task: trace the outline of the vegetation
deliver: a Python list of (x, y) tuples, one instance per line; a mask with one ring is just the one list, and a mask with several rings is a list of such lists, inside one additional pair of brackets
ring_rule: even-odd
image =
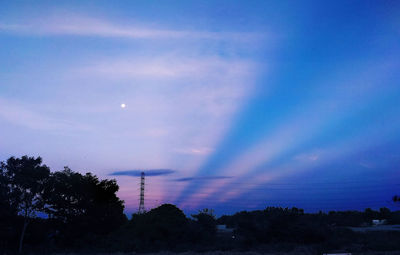
[[(81, 174), (66, 167), (63, 171), (52, 172), (39, 158), (25, 156), (21, 158), (11, 158), (4, 162), (0, 162), (0, 253), (22, 251), (42, 253), (59, 252), (95, 252), (153, 252), (165, 250), (174, 251), (202, 251), (221, 250), (240, 251), (249, 250), (267, 252), (281, 252), (298, 251), (300, 246), (317, 253), (328, 251), (343, 250), (356, 252), (400, 250), (400, 232), (354, 232), (348, 227), (358, 227), (370, 224), (373, 219), (385, 219), (391, 224), (400, 224), (400, 211), (393, 212), (386, 208), (381, 208), (378, 212), (367, 208), (364, 212), (354, 211), (334, 211), (327, 213), (321, 212), (311, 214), (297, 208), (284, 208), (268, 207), (263, 210), (239, 212), (233, 215), (216, 218), (212, 210), (205, 209), (188, 217), (178, 208), (171, 204), (164, 204), (143, 214), (133, 214), (129, 221), (123, 213), (123, 202), (117, 196), (118, 186), (115, 180), (100, 180), (91, 173)], [(217, 224), (228, 226), (233, 232), (217, 232)]]
[[(0, 236), (2, 250), (13, 250), (18, 239), (18, 251), (21, 253), (25, 238), (30, 248), (41, 247), (78, 248), (88, 243), (96, 243), (99, 237), (110, 233), (116, 230), (128, 220), (123, 212), (123, 202), (115, 195), (119, 188), (115, 180), (105, 180), (101, 181), (95, 176), (89, 173), (83, 175), (66, 168), (62, 171), (51, 173), (48, 167), (42, 164), (42, 159), (24, 156), (20, 158), (11, 157), (6, 163), (2, 162), (0, 166), (0, 189), (1, 193), (0, 222), (1, 229)], [(44, 217), (37, 217), (39, 213)], [(16, 226), (20, 226), (20, 232)]]

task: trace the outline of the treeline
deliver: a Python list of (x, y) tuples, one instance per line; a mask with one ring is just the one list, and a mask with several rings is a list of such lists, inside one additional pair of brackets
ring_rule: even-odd
[(400, 211), (391, 212), (388, 208), (381, 208), (378, 212), (368, 208), (363, 212), (355, 211), (332, 211), (328, 213), (321, 212), (317, 213), (304, 213), (303, 209), (293, 208), (287, 208), (267, 207), (266, 209), (247, 212), (247, 211), (240, 212), (230, 216), (222, 216), (216, 221), (220, 224), (225, 224), (229, 227), (235, 229), (236, 234), (240, 240), (240, 246), (248, 248), (268, 245), (285, 244), (283, 249), (294, 248), (300, 245), (310, 246), (317, 250), (319, 253), (331, 250), (344, 250), (356, 252), (371, 250), (400, 250), (400, 232), (364, 232), (366, 233), (353, 232), (350, 227), (366, 227), (371, 226), (372, 221), (377, 219), (384, 220), (389, 224), (400, 224)]
[[(351, 251), (380, 250), (400, 250), (400, 232), (384, 232), (357, 233), (347, 228), (369, 225), (373, 219), (385, 219), (390, 224), (400, 224), (400, 211), (392, 212), (386, 208), (382, 208), (378, 211), (367, 209), (363, 212), (353, 211), (306, 214), (302, 209), (268, 207), (264, 210), (238, 212), (233, 215), (216, 218), (211, 210), (205, 209), (188, 217), (176, 206), (169, 204), (162, 205), (143, 214), (133, 214), (129, 221), (123, 213), (124, 207), (123, 202), (117, 196), (118, 186), (115, 180), (100, 180), (91, 173), (81, 174), (66, 168), (62, 171), (53, 172), (38, 158), (24, 156), (20, 158), (10, 158), (5, 162), (0, 163), (0, 253), (22, 251), (44, 253), (65, 251), (118, 252), (171, 250), (172, 251), (239, 250), (288, 251), (300, 246), (306, 246), (318, 251), (345, 249)], [(217, 225), (226, 225), (230, 230), (222, 232), (217, 231)]]
[(57, 247), (61, 248), (80, 247), (85, 245), (85, 243), (116, 230), (128, 220), (123, 212), (124, 208), (123, 202), (115, 195), (119, 188), (115, 180), (100, 180), (94, 175), (90, 173), (83, 175), (73, 171), (66, 167), (63, 171), (51, 172), (47, 166), (42, 164), (42, 159), (24, 156), (20, 158), (11, 157), (5, 162), (0, 162), (0, 247), (4, 250), (12, 250), (17, 249), (21, 252), (24, 245), (29, 249), (40, 246), (44, 244), (48, 247)]

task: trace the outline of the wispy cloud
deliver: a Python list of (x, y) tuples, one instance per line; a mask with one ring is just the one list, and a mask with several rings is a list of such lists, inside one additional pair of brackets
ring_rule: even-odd
[[(63, 119), (94, 126), (92, 131), (85, 138), (86, 142), (79, 141), (79, 147), (83, 152), (90, 151), (96, 158), (106, 154), (109, 162), (101, 166), (105, 174), (114, 166), (118, 169), (128, 169), (133, 165), (141, 169), (158, 170), (165, 167), (184, 171), (186, 176), (191, 176), (203, 161), (215, 151), (216, 146), (231, 124), (236, 112), (251, 97), (261, 69), (256, 52), (263, 41), (262, 47), (269, 46), (264, 33), (232, 32), (232, 30), (219, 32), (208, 31), (193, 27), (187, 29), (155, 24), (149, 25), (131, 22), (64, 14), (38, 20), (20, 18), (16, 22), (0, 20), (0, 35), (37, 36), (44, 40), (50, 37), (71, 37), (67, 40), (74, 40), (78, 37), (90, 37), (93, 43), (109, 38), (106, 46), (119, 51), (104, 51), (93, 46), (97, 53), (86, 54), (93, 49), (79, 44), (61, 67), (57, 77), (57, 85), (43, 74), (43, 80), (53, 87), (59, 86), (58, 92), (40, 102), (40, 108), (52, 107), (53, 116), (63, 115)], [(111, 174), (117, 176), (139, 176), (142, 170), (137, 169), (130, 171), (119, 171)], [(32, 116), (30, 125), (47, 129), (53, 121), (34, 122)], [(167, 194), (168, 188), (161, 183), (157, 187), (160, 198)], [(48, 71), (34, 68), (26, 71), (36, 74)], [(214, 182), (228, 180), (227, 176), (219, 175)], [(195, 179), (180, 180), (182, 187)], [(122, 194), (132, 194), (128, 189), (121, 187)], [(262, 71), (265, 75), (267, 65), (264, 60), (262, 64)], [(59, 61), (54, 63), (51, 69), (60, 65)], [(118, 106), (122, 103), (127, 105), (123, 110)], [(211, 180), (209, 176), (197, 180)], [(56, 105), (50, 105), (54, 102), (63, 102)], [(173, 200), (174, 193), (168, 197)], [(52, 56), (50, 62), (57, 58)]]
[[(317, 101), (311, 103), (301, 111), (297, 111), (273, 131), (263, 134), (258, 141), (240, 155), (229, 162), (220, 169), (214, 169), (219, 174), (232, 174), (236, 177), (230, 180), (226, 180), (221, 183), (212, 183), (205, 185), (197, 191), (198, 193), (219, 194), (224, 193), (228, 186), (233, 186), (227, 190), (240, 190), (239, 185), (232, 185), (234, 182), (247, 176), (257, 176), (256, 181), (264, 183), (266, 179), (274, 178), (280, 175), (283, 170), (276, 168), (267, 169), (264, 165), (269, 163), (294, 149), (299, 147), (308, 141), (312, 141), (316, 135), (320, 135), (325, 131), (324, 127), (331, 123), (339, 123), (350, 116), (355, 114), (373, 99), (374, 94), (379, 90), (389, 93), (393, 88), (382, 88), (378, 73), (383, 72), (392, 73), (395, 69), (391, 61), (385, 62), (380, 66), (376, 65), (372, 68), (368, 64), (366, 73), (363, 69), (360, 76), (352, 77), (343, 85), (335, 87), (335, 90), (330, 89), (330, 93), (328, 97), (324, 98), (324, 102)], [(327, 160), (325, 154), (318, 150), (313, 150), (291, 156), (296, 162), (291, 164), (304, 164), (308, 168)], [(184, 201), (187, 201), (196, 196), (196, 191), (192, 195), (187, 197)], [(331, 105), (336, 105), (340, 99), (342, 103), (332, 108)], [(286, 172), (290, 172), (294, 167), (291, 165)], [(329, 84), (339, 83), (336, 80)], [(352, 111), (344, 111), (344, 109), (352, 109)], [(260, 178), (264, 174), (266, 178)], [(203, 194), (202, 198), (207, 198)], [(233, 196), (233, 193), (228, 196)]]
[(110, 174), (110, 175), (115, 176), (129, 176), (136, 177), (141, 176), (142, 172), (146, 173), (145, 174), (145, 176), (159, 176), (172, 174), (176, 172), (175, 170), (169, 169), (151, 169), (147, 170), (133, 170), (117, 171)]
[(181, 182), (199, 181), (208, 181), (213, 180), (228, 179), (233, 177), (231, 176), (196, 176), (194, 177), (190, 177), (175, 179), (172, 181)]
[[(118, 136), (132, 137), (131, 139), (146, 139), (142, 141), (147, 144), (152, 144), (159, 148), (159, 152), (152, 150), (159, 160), (164, 156), (166, 161), (170, 158), (194, 156), (183, 163), (171, 165), (165, 164), (172, 168), (181, 167), (187, 171), (193, 171), (203, 159), (213, 152), (216, 144), (226, 128), (230, 125), (231, 119), (236, 110), (249, 98), (255, 85), (254, 81), (259, 69), (256, 63), (247, 59), (233, 58), (224, 58), (220, 56), (203, 56), (199, 53), (192, 53), (192, 57), (186, 56), (182, 51), (146, 57), (130, 55), (88, 61), (72, 69), (73, 76), (76, 80), (77, 91), (81, 90), (79, 82), (81, 78), (85, 79), (87, 88), (96, 91), (102, 85), (108, 89), (116, 97), (121, 98), (126, 105), (125, 109), (119, 113), (124, 122), (117, 122), (107, 123), (104, 128), (110, 126), (109, 130), (125, 130), (123, 134), (119, 131)], [(111, 100), (109, 95), (101, 101), (92, 103), (100, 108)], [(121, 90), (125, 91), (124, 95), (119, 94)], [(143, 150), (135, 152), (141, 154)]]
[(125, 25), (101, 19), (89, 17), (73, 15), (63, 15), (55, 17), (39, 20), (31, 20), (21, 23), (0, 23), (0, 31), (22, 34), (35, 35), (44, 35), (57, 36), (62, 35), (85, 36), (110, 37), (136, 39), (157, 39), (161, 38), (172, 39), (198, 39), (221, 40), (228, 40), (245, 41), (259, 39), (265, 37), (263, 34), (254, 33), (224, 32), (181, 30), (158, 28), (140, 25)]
[(295, 159), (299, 161), (317, 161), (320, 157), (319, 153), (313, 152), (315, 153), (302, 153), (298, 155), (295, 156)]
[(91, 130), (90, 126), (56, 117), (38, 110), (33, 110), (31, 105), (27, 105), (23, 103), (17, 101), (0, 98), (0, 118), (10, 123), (28, 128), (37, 130), (52, 131), (85, 131)]
[(213, 150), (212, 148), (202, 147), (198, 147), (200, 148), (189, 148), (175, 149), (176, 152), (181, 154), (196, 155), (206, 155), (210, 154)]
[[(397, 128), (400, 123), (398, 119), (391, 116), (387, 120), (394, 125), (386, 128), (385, 129), (385, 138), (378, 130), (371, 126), (361, 132), (355, 136), (348, 139), (344, 139), (333, 142), (333, 144), (328, 144), (316, 151), (312, 150), (308, 152), (303, 153), (303, 155), (311, 155), (311, 159), (299, 161), (297, 157), (275, 167), (265, 168), (264, 171), (257, 173), (257, 178), (251, 180), (251, 183), (235, 184), (233, 186), (231, 182), (229, 189), (226, 185), (217, 190), (220, 198), (219, 202), (225, 202), (233, 199), (245, 193), (250, 193), (254, 189), (263, 185), (265, 185), (274, 180), (282, 179), (295, 173), (298, 174), (308, 171), (323, 171), (326, 166), (330, 163), (340, 160), (344, 162), (350, 155), (354, 155), (365, 150), (365, 148), (372, 148), (376, 144), (388, 142), (391, 136), (397, 132)], [(318, 159), (314, 160), (315, 159), (314, 155), (318, 155)], [(245, 179), (243, 175), (239, 177)], [(205, 198), (213, 194), (208, 194)], [(252, 177), (246, 179), (248, 180)]]
[(207, 57), (201, 56), (197, 56), (189, 57), (178, 54), (169, 54), (156, 57), (139, 58), (134, 56), (125, 56), (120, 59), (115, 59), (97, 60), (82, 67), (76, 70), (77, 74), (96, 75), (114, 79), (118, 79), (145, 78), (149, 79), (168, 78), (172, 79), (181, 78), (189, 78), (193, 79), (204, 78), (211, 79), (219, 77), (222, 78), (239, 77), (251, 75), (257, 68), (254, 62), (241, 59), (224, 58), (216, 56)]

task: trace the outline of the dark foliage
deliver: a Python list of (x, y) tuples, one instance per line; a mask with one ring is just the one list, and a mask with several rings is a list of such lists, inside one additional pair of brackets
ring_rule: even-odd
[(5, 192), (7, 197), (5, 201), (6, 212), (11, 213), (10, 217), (13, 218), (20, 214), (23, 218), (22, 228), (19, 240), (19, 252), (21, 252), (26, 231), (31, 219), (35, 217), (38, 212), (43, 212), (45, 204), (43, 197), (44, 189), (49, 177), (50, 170), (46, 165), (42, 165), (42, 160), (39, 156), (38, 158), (24, 156), (21, 158), (16, 158), (12, 157), (8, 159), (6, 164), (2, 163), (1, 166), (3, 185), (2, 192)]
[(92, 240), (94, 235), (105, 235), (115, 230), (119, 227), (126, 221), (126, 217), (123, 213), (123, 202), (115, 195), (119, 188), (115, 180), (100, 180), (95, 176), (90, 173), (84, 175), (72, 171), (66, 167), (63, 171), (52, 173), (46, 188), (45, 195), (46, 206), (45, 211), (53, 222), (56, 228), (54, 234), (58, 244), (68, 247), (72, 247), (79, 246), (80, 243), (86, 243), (97, 240)]
[(131, 221), (132, 226), (135, 231), (133, 237), (139, 242), (136, 242), (136, 247), (140, 249), (146, 249), (146, 247), (156, 247), (172, 249), (178, 243), (185, 238), (185, 231), (187, 228), (188, 220), (182, 211), (175, 206), (170, 204), (165, 204), (142, 215), (134, 214)]
[(190, 236), (192, 237), (192, 241), (199, 243), (211, 245), (214, 241), (216, 236), (216, 228), (217, 224), (215, 215), (214, 215), (212, 210), (207, 209), (203, 209), (198, 212), (198, 214), (193, 214), (191, 215), (194, 220), (189, 223), (191, 223), (190, 228)]
[[(167, 250), (174, 251), (239, 250), (254, 250), (270, 252), (287, 252), (306, 247), (316, 253), (341, 250), (360, 252), (377, 250), (381, 251), (400, 250), (400, 232), (354, 232), (350, 227), (370, 226), (373, 219), (385, 219), (390, 224), (400, 224), (400, 211), (392, 212), (386, 208), (375, 211), (368, 208), (364, 211), (337, 211), (313, 213), (305, 213), (302, 209), (269, 207), (263, 210), (237, 212), (233, 215), (216, 218), (212, 210), (204, 209), (188, 218), (180, 209), (171, 204), (165, 204), (142, 214), (133, 214), (129, 222), (123, 212), (123, 202), (116, 195), (119, 188), (115, 180), (101, 180), (91, 173), (82, 174), (65, 167), (64, 171), (50, 172), (48, 167), (42, 164), (41, 158), (25, 157), (19, 158), (11, 158), (5, 162), (0, 162), (0, 253), (20, 251), (23, 245), (25, 251), (35, 252), (40, 254), (52, 252), (68, 251), (113, 252), (117, 251), (132, 252), (145, 252)], [(222, 232), (217, 230), (217, 224), (224, 224), (233, 231)], [(398, 197), (393, 197), (394, 202), (399, 202)]]
[[(20, 158), (11, 157), (6, 163), (1, 162), (0, 169), (0, 240), (0, 248), (4, 250), (14, 250), (18, 245), (20, 253), (24, 244), (31, 249), (39, 247), (78, 247), (91, 241), (95, 244), (100, 237), (107, 235), (118, 228), (127, 221), (126, 217), (123, 213), (123, 202), (116, 195), (118, 186), (115, 180), (100, 180), (92, 174), (81, 175), (65, 167), (64, 171), (51, 173), (48, 167), (42, 164), (42, 159), (24, 156)], [(47, 214), (47, 218), (38, 218), (38, 214)]]

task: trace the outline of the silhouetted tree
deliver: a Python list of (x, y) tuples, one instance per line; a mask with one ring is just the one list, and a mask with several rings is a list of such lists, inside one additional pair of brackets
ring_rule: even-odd
[(10, 226), (11, 228), (10, 222), (15, 215), (17, 214), (17, 210), (13, 209), (10, 199), (9, 188), (9, 183), (8, 179), (6, 175), (6, 166), (4, 162), (0, 162), (0, 241), (0, 247), (4, 247), (10, 237)]
[(209, 240), (215, 236), (216, 230), (216, 219), (213, 210), (207, 209), (203, 209), (198, 212), (198, 214), (193, 214), (191, 215), (195, 220), (197, 230), (199, 233), (201, 239)]
[(366, 208), (364, 211), (364, 217), (363, 217), (365, 222), (369, 222), (368, 223), (372, 221), (372, 220), (377, 218), (377, 214), (379, 214), (375, 211), (374, 211), (370, 208)]
[(182, 241), (187, 239), (187, 233), (188, 220), (182, 211), (174, 205), (170, 204), (164, 204), (156, 208), (155, 208), (144, 214), (133, 214), (131, 221), (131, 238), (136, 239), (135, 246), (139, 249), (155, 249), (163, 248), (172, 249), (184, 242)]
[(10, 191), (10, 185), (9, 187), (10, 182), (8, 177), (7, 174), (6, 164), (4, 162), (0, 162), (0, 218), (3, 219), (7, 218), (13, 214), (17, 215), (17, 211), (15, 205), (12, 203)]
[(21, 252), (26, 229), (29, 223), (29, 219), (35, 217), (36, 213), (44, 210), (43, 192), (44, 192), (45, 185), (48, 179), (50, 171), (46, 165), (42, 165), (42, 160), (39, 156), (38, 158), (24, 156), (21, 158), (12, 157), (8, 159), (6, 164), (2, 166), (3, 170), (3, 175), (8, 182), (9, 194), (9, 204), (11, 207), (15, 207), (19, 214), (23, 216), (24, 220), (19, 243), (19, 252)]
[(379, 214), (379, 218), (382, 219), (386, 219), (386, 220), (390, 218), (391, 214), (391, 213), (390, 209), (389, 209), (385, 207), (381, 208), (380, 207)]
[(49, 216), (50, 219), (57, 220), (61, 225), (64, 242), (66, 242), (70, 239), (74, 239), (78, 236), (82, 238), (83, 234), (87, 236), (91, 233), (103, 235), (109, 233), (117, 228), (126, 221), (126, 217), (123, 213), (124, 206), (122, 201), (118, 198), (116, 194), (119, 188), (115, 180), (99, 180), (96, 176), (89, 173), (83, 175), (73, 171), (66, 166), (63, 171), (52, 173), (46, 186), (45, 198), (46, 206), (45, 211)]
[(204, 210), (200, 210), (198, 214), (192, 214), (192, 216), (196, 221), (199, 225), (203, 232), (207, 233), (207, 235), (214, 235), (216, 231), (216, 228), (217, 224), (215, 216), (213, 210), (207, 209), (202, 209)]
[[(400, 224), (400, 211), (392, 212), (386, 208), (375, 211), (369, 208), (363, 212), (355, 211), (337, 211), (313, 213), (304, 213), (303, 209), (293, 208), (268, 207), (264, 210), (243, 211), (230, 216), (222, 216), (217, 220), (212, 210), (207, 209), (201, 210), (188, 219), (180, 209), (171, 204), (165, 204), (142, 214), (134, 214), (129, 222), (123, 213), (123, 202), (117, 196), (118, 186), (115, 180), (102, 180), (90, 173), (82, 174), (65, 167), (63, 171), (50, 173), (48, 167), (42, 164), (41, 158), (25, 157), (19, 158), (11, 158), (4, 162), (0, 162), (0, 254), (15, 245), (21, 251), (23, 245), (32, 252), (45, 251), (52, 252), (63, 248), (68, 250), (115, 251), (128, 251), (193, 250), (200, 251), (220, 249), (252, 249), (267, 245), (272, 247), (276, 245), (286, 247), (311, 244), (320, 247), (327, 246), (335, 249), (355, 244), (368, 250), (391, 249), (400, 249), (399, 239), (400, 233), (356, 233), (346, 227), (362, 226), (374, 219), (387, 219), (390, 224)], [(234, 229), (235, 240), (231, 235), (216, 234), (216, 222)], [(38, 212), (45, 212), (49, 216), (45, 218), (36, 217)], [(395, 196), (393, 200), (398, 204), (400, 198)], [(18, 231), (21, 224), (23, 231)]]

